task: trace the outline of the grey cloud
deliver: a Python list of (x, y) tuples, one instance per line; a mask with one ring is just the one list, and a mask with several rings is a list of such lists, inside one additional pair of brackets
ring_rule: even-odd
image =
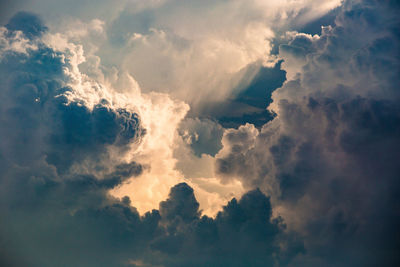
[(189, 222), (199, 217), (199, 204), (196, 200), (194, 196), (193, 189), (186, 184), (184, 182), (173, 187), (169, 195), (169, 199), (160, 203), (160, 215), (168, 221), (171, 221), (178, 217), (184, 221), (182, 222)]
[(281, 218), (272, 218), (272, 209), (269, 199), (259, 190), (254, 190), (247, 193), (239, 200), (233, 199), (219, 212), (215, 219), (204, 216), (200, 217), (198, 213), (198, 204), (194, 197), (192, 189), (185, 184), (179, 184), (172, 188), (169, 199), (160, 203), (161, 222), (167, 223), (167, 235), (155, 240), (152, 247), (166, 254), (174, 255), (174, 258), (166, 258), (164, 264), (168, 266), (259, 266), (278, 264), (281, 260), (278, 255), (287, 260), (304, 251), (300, 241), (299, 246), (291, 249), (292, 256), (281, 254), (281, 249), (278, 241), (290, 237), (282, 232), (284, 227)]
[[(8, 156), (14, 160), (19, 161), (36, 157), (46, 156), (46, 162), (56, 166), (58, 171), (67, 170), (72, 164), (92, 157), (93, 159), (104, 154), (107, 145), (112, 145), (120, 147), (138, 139), (144, 134), (138, 115), (123, 109), (114, 109), (109, 106), (107, 100), (103, 100), (91, 110), (82, 103), (78, 102), (69, 103), (66, 94), (74, 89), (68, 87), (69, 77), (64, 74), (63, 68), (68, 68), (70, 64), (69, 59), (65, 59), (63, 54), (39, 43), (37, 49), (28, 50), (26, 54), (10, 51), (5, 51), (1, 59), (1, 77), (3, 84), (0, 94), (2, 98), (2, 124), (6, 126), (1, 131), (3, 138), (2, 145), (3, 151), (7, 151)], [(36, 25), (37, 28), (45, 30), (46, 26)], [(28, 19), (34, 16), (23, 13)], [(8, 29), (10, 35), (14, 34), (13, 29)], [(35, 23), (41, 21), (36, 18)], [(17, 13), (19, 19), (21, 13)]]
[(221, 141), (223, 133), (223, 127), (215, 121), (209, 119), (189, 118), (185, 118), (181, 123), (178, 131), (186, 143), (190, 145), (193, 150), (194, 154), (198, 157), (205, 153), (213, 156), (220, 150), (222, 146)]
[[(224, 147), (217, 156), (217, 169), (224, 178), (239, 177), (248, 188), (259, 187), (271, 194), (273, 204), (289, 211), (284, 216), (290, 229), (296, 229), (304, 235), (307, 253), (296, 258), (291, 264), (295, 266), (357, 266), (396, 265), (400, 260), (395, 252), (399, 245), (394, 236), (398, 236), (398, 230), (394, 225), (399, 222), (398, 201), (400, 186), (397, 177), (400, 170), (397, 163), (399, 156), (399, 96), (398, 91), (399, 77), (399, 50), (400, 38), (397, 30), (400, 24), (396, 14), (399, 5), (394, 2), (362, 1), (346, 1), (340, 11), (332, 28), (324, 28), (319, 39), (303, 34), (295, 34), (288, 44), (281, 46), (280, 55), (284, 58), (283, 69), (290, 69), (290, 79), (272, 93), (273, 107), (278, 116), (257, 131), (247, 124), (236, 130), (227, 130), (222, 140)], [(300, 219), (294, 214), (302, 214), (304, 219)]]
[[(109, 158), (107, 147), (112, 146), (117, 149), (131, 142), (137, 142), (143, 133), (139, 117), (135, 114), (126, 110), (109, 108), (105, 99), (91, 110), (82, 102), (68, 102), (64, 94), (75, 89), (67, 86), (69, 79), (62, 69), (69, 67), (68, 57), (32, 37), (40, 38), (40, 31), (33, 31), (39, 29), (46, 29), (34, 15), (19, 12), (7, 26), (8, 33), (4, 38), (13, 38), (16, 30), (23, 30), (23, 35), (36, 44), (38, 48), (27, 48), (26, 53), (11, 50), (2, 51), (0, 62), (1, 89), (0, 148), (2, 161), (0, 168), (2, 226), (1, 230), (2, 246), (7, 246), (8, 255), (2, 255), (9, 266), (51, 266), (55, 264), (89, 266), (94, 265), (92, 257), (79, 252), (85, 246), (91, 247), (85, 252), (94, 256), (96, 242), (110, 242), (110, 250), (114, 243), (104, 235), (100, 237), (96, 227), (90, 227), (95, 217), (91, 211), (99, 217), (99, 225), (103, 222), (116, 230), (118, 225), (124, 225), (128, 228), (140, 223), (139, 214), (132, 208), (107, 196), (107, 191), (122, 183), (126, 178), (141, 174), (142, 168), (138, 163), (103, 164)], [(70, 167), (90, 160), (96, 166), (91, 173), (80, 173)], [(104, 266), (117, 264), (108, 255), (104, 255)], [(36, 29), (27, 28), (19, 23), (30, 25)], [(89, 212), (92, 218), (86, 218)]]
[[(152, 266), (263, 266), (268, 265), (289, 266), (389, 266), (398, 264), (399, 181), (398, 174), (400, 111), (398, 105), (399, 36), (398, 7), (397, 1), (362, 1), (344, 3), (332, 28), (324, 28), (319, 39), (292, 33), (286, 46), (282, 46), (283, 69), (293, 68), (294, 75), (271, 95), (277, 116), (259, 129), (249, 124), (226, 131), (222, 139), (223, 148), (217, 155), (217, 168), (223, 179), (228, 180), (240, 177), (245, 187), (252, 190), (239, 199), (232, 199), (214, 219), (201, 215), (193, 190), (184, 183), (172, 188), (168, 199), (160, 203), (160, 208), (140, 216), (126, 196), (121, 200), (113, 198), (106, 193), (130, 176), (140, 175), (143, 167), (138, 164), (110, 157), (106, 148), (110, 147), (122, 153), (126, 144), (139, 141), (144, 132), (139, 118), (135, 113), (112, 107), (104, 100), (90, 109), (83, 103), (74, 101), (68, 104), (62, 95), (75, 89), (66, 86), (68, 81), (62, 70), (70, 63), (61, 59), (65, 56), (36, 40), (39, 49), (28, 49), (27, 53), (5, 52), (0, 60), (1, 95), (0, 130), (0, 191), (1, 227), (0, 232), (2, 252), (1, 264), (26, 266), (123, 266), (132, 263)], [(198, 151), (213, 153), (215, 148)], [(289, 56), (296, 64), (289, 66)]]
[(48, 29), (43, 23), (39, 17), (33, 14), (26, 12), (18, 12), (18, 13), (14, 15), (6, 26), (10, 31), (14, 31), (18, 30), (23, 32), (25, 36), (29, 38), (40, 37), (44, 32), (48, 30)]

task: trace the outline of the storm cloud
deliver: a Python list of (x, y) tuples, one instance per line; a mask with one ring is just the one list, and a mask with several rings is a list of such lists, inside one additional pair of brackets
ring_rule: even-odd
[[(25, 9), (40, 11), (48, 24), (39, 16), (29, 12), (16, 12), (0, 29), (0, 265), (13, 266), (358, 266), (397, 266), (400, 261), (399, 207), (400, 109), (399, 103), (400, 39), (399, 4), (395, 1), (299, 1), (281, 3), (277, 1), (179, 1), (122, 1), (112, 6), (105, 0), (94, 7), (88, 0), (76, 6), (61, 4), (57, 9), (52, 1), (41, 1), (43, 12), (29, 1), (25, 1)], [(17, 2), (7, 8), (20, 10)], [(65, 21), (56, 20), (54, 16), (64, 17)]]
[[(288, 34), (289, 42), (280, 46), (279, 55), (284, 60), (283, 67), (287, 72), (288, 79), (282, 87), (273, 92), (271, 108), (278, 116), (258, 130), (249, 124), (225, 132), (222, 142), (224, 147), (217, 156), (217, 169), (225, 179), (239, 178), (248, 188), (260, 187), (272, 195), (275, 205), (290, 226), (307, 236), (308, 257), (300, 256), (293, 266), (370, 266), (381, 265), (394, 266), (399, 260), (397, 250), (399, 233), (395, 225), (399, 222), (398, 197), (400, 187), (398, 175), (400, 116), (398, 87), (399, 83), (399, 22), (395, 15), (399, 8), (395, 1), (382, 3), (377, 1), (344, 2), (335, 22), (336, 26), (323, 27), (321, 36), (292, 32)], [(293, 210), (297, 210), (294, 214), (287, 216)]]

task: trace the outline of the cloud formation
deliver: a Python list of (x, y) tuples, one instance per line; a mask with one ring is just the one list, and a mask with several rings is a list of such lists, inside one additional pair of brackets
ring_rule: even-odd
[[(217, 155), (217, 169), (225, 179), (239, 178), (247, 188), (259, 187), (273, 196), (277, 214), (282, 215), (290, 228), (307, 235), (307, 249), (309, 257), (299, 257), (293, 266), (355, 266), (391, 265), (400, 260), (395, 252), (398, 242), (388, 235), (398, 235), (398, 230), (394, 226), (399, 218), (397, 197), (400, 187), (397, 177), (399, 172), (397, 161), (400, 142), (398, 137), (400, 117), (398, 102), (399, 67), (399, 22), (396, 18), (397, 4), (388, 0), (384, 3), (376, 1), (349, 1), (344, 3), (335, 21), (336, 26), (324, 27), (320, 36), (293, 32), (287, 33), (288, 43), (280, 46), (279, 55), (284, 61), (283, 67), (287, 72), (288, 79), (281, 88), (274, 91), (272, 95), (273, 103), (269, 106), (277, 115), (274, 120), (266, 124), (259, 131), (249, 124), (225, 131), (222, 142), (224, 147)], [(373, 250), (373, 255), (366, 252)]]
[[(247, 193), (239, 201), (232, 199), (215, 219), (202, 215), (192, 187), (185, 183), (180, 183), (172, 187), (168, 198), (160, 203), (159, 209), (140, 215), (128, 197), (114, 198), (109, 194), (109, 190), (116, 188), (129, 178), (145, 175), (147, 166), (132, 161), (129, 154), (134, 153), (142, 163), (145, 155), (139, 153), (143, 146), (151, 146), (146, 140), (145, 136), (157, 134), (150, 122), (143, 123), (146, 113), (139, 107), (124, 105), (123, 96), (115, 93), (81, 73), (77, 65), (84, 60), (79, 46), (64, 42), (62, 36), (54, 36), (35, 29), (46, 29), (37, 17), (28, 13), (20, 13), (12, 20), (14, 26), (1, 28), (1, 41), (0, 64), (2, 84), (1, 89), (1, 161), (0, 165), (1, 175), (1, 264), (9, 266), (47, 266), (62, 265), (85, 266), (186, 266), (221, 265), (241, 266), (245, 264), (262, 267), (265, 262), (277, 262), (280, 249), (277, 236), (285, 236), (281, 219), (272, 217), (272, 209), (268, 198), (258, 190)], [(32, 20), (38, 26), (33, 29), (22, 25)]]
[[(207, 1), (203, 3), (172, 1), (122, 1), (110, 7), (106, 0), (90, 10), (89, 0), (82, 2), (82, 8), (69, 4), (68, 14), (76, 17), (45, 26), (40, 18), (28, 12), (19, 12), (0, 28), (0, 219), (0, 264), (8, 266), (375, 266), (395, 266), (399, 261), (399, 201), (398, 162), (400, 145), (399, 72), (400, 30), (397, 1), (344, 1), (339, 8), (339, 1)], [(44, 10), (54, 8), (52, 1), (42, 1)], [(331, 22), (316, 32), (315, 24)], [(36, 9), (27, 0), (26, 9)], [(56, 21), (50, 14), (46, 19)]]
[[(20, 6), (26, 10), (41, 14), (47, 20), (53, 22), (50, 28), (51, 32), (75, 32), (70, 37), (82, 44), (88, 57), (100, 58), (104, 66), (115, 66), (120, 70), (128, 71), (138, 82), (144, 92), (156, 91), (166, 93), (189, 104), (196, 116), (206, 110), (211, 101), (216, 106), (250, 83), (263, 65), (273, 66), (276, 58), (270, 54), (271, 44), (277, 32), (281, 33), (290, 28), (297, 28), (322, 16), (340, 4), (340, 0), (308, 1), (266, 1), (262, 0), (204, 1), (200, 4), (196, 1), (165, 0), (161, 1), (136, 1), (124, 0), (111, 4), (107, 1), (97, 1), (96, 6), (92, 5), (90, 0), (64, 3), (42, 0), (36, 1), (23, 0), (14, 7)], [(97, 36), (84, 37), (85, 25), (95, 21), (102, 23), (102, 31), (97, 31)]]

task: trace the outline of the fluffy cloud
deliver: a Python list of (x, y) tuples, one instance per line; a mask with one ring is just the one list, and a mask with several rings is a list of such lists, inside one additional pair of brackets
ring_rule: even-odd
[[(186, 266), (221, 265), (240, 266), (247, 264), (262, 266), (267, 262), (280, 262), (280, 239), (290, 236), (283, 232), (284, 226), (280, 218), (273, 218), (269, 199), (258, 190), (248, 192), (240, 200), (232, 199), (214, 219), (201, 214), (193, 189), (187, 183), (180, 183), (172, 187), (168, 198), (160, 203), (159, 209), (140, 215), (129, 197), (117, 198), (110, 195), (109, 191), (116, 188), (129, 178), (141, 179), (150, 173), (166, 170), (162, 158), (169, 162), (171, 158), (161, 154), (173, 151), (168, 147), (175, 136), (174, 132), (181, 118), (173, 115), (185, 113), (187, 107), (160, 94), (142, 95), (137, 91), (136, 100), (128, 101), (121, 95), (81, 73), (78, 67), (85, 59), (79, 46), (67, 42), (62, 35), (48, 35), (42, 23), (35, 15), (20, 12), (13, 20), (13, 28), (2, 28), (0, 57), (1, 85), (1, 154), (0, 168), (1, 172), (1, 241), (2, 253), (0, 263), (9, 266), (47, 266), (62, 265), (85, 266)], [(128, 76), (123, 84), (129, 84), (135, 90), (135, 82)], [(220, 128), (205, 120), (214, 132), (221, 132)], [(162, 124), (164, 132), (155, 123), (174, 123), (170, 128)], [(197, 120), (187, 128), (198, 131)], [(33, 29), (25, 26), (32, 20), (37, 24)], [(161, 156), (156, 158), (153, 149), (157, 149)], [(155, 113), (159, 115), (159, 121), (153, 121)], [(148, 162), (149, 158), (162, 166)], [(161, 141), (167, 141), (166, 145), (161, 145)]]
[[(111, 4), (106, 1), (98, 1), (95, 7), (88, 1), (80, 1), (75, 5), (70, 2), (56, 4), (52, 1), (43, 0), (37, 1), (24, 0), (14, 5), (40, 14), (51, 22), (51, 32), (69, 32), (71, 38), (83, 45), (88, 58), (92, 56), (101, 58), (103, 65), (110, 67), (115, 66), (120, 70), (128, 71), (138, 82), (144, 92), (156, 91), (166, 93), (189, 104), (194, 114), (198, 115), (207, 110), (207, 106), (218, 107), (221, 101), (228, 99), (237, 91), (245, 88), (264, 65), (272, 66), (276, 59), (274, 55), (270, 55), (271, 43), (275, 37), (275, 32), (283, 32), (290, 28), (298, 28), (323, 15), (340, 4), (340, 0), (308, 1), (262, 1), (258, 0), (204, 1), (200, 4), (196, 1), (167, 0), (163, 1), (119, 1)], [(83, 33), (87, 33), (85, 24), (93, 24), (94, 20), (101, 23), (102, 32), (96, 31), (96, 37), (92, 33), (88, 39)]]
[[(42, 9), (49, 9), (50, 30), (36, 17), (28, 13), (19, 13), (0, 29), (0, 124), (0, 192), (2, 265), (37, 266), (69, 265), (78, 266), (358, 266), (394, 265), (398, 262), (398, 173), (400, 112), (398, 106), (399, 39), (398, 4), (394, 1), (346, 1), (325, 18), (321, 16), (338, 5), (339, 1), (237, 1), (184, 2), (176, 1), (122, 1), (110, 8), (104, 0), (91, 10), (86, 0), (79, 6), (69, 5), (68, 13), (81, 19), (69, 18), (62, 21), (50, 17), (60, 11), (50, 0)], [(308, 23), (317, 18), (333, 22), (317, 35), (293, 31), (312, 27)], [(279, 46), (279, 53), (272, 55), (272, 41)], [(230, 108), (234, 119), (222, 121)], [(272, 68), (264, 65), (269, 60), (278, 63)], [(238, 128), (224, 130), (220, 123)], [(37, 8), (26, 1), (26, 9)], [(144, 93), (131, 74), (143, 85)], [(269, 111), (263, 110), (270, 102)], [(214, 218), (202, 215), (215, 214)]]
[[(45, 28), (37, 17), (27, 13), (19, 13), (11, 21), (6, 28), (2, 28), (0, 58), (1, 80), (1, 138), (1, 182), (2, 237), (6, 251), (2, 256), (9, 265), (32, 265), (36, 266), (51, 265), (58, 261), (68, 264), (71, 255), (60, 255), (72, 244), (67, 241), (69, 234), (62, 233), (70, 227), (75, 228), (75, 214), (80, 214), (83, 210), (118, 203), (108, 198), (106, 192), (128, 178), (142, 173), (142, 166), (132, 161), (126, 161), (123, 157), (113, 158), (112, 153), (125, 154), (129, 147), (140, 140), (144, 133), (138, 114), (124, 107), (116, 107), (111, 99), (103, 97), (95, 92), (99, 85), (78, 74), (76, 67), (79, 50), (74, 45), (64, 51), (55, 50), (41, 41), (41, 37), (45, 32)], [(84, 91), (89, 92), (89, 83), (92, 92), (84, 99), (80, 99), (78, 95)], [(57, 242), (59, 238), (66, 240), (65, 247)], [(44, 258), (39, 254), (44, 250), (49, 252)], [(85, 243), (83, 235), (81, 242)]]
[[(154, 241), (151, 247), (166, 254), (173, 254), (173, 258), (165, 259), (164, 264), (169, 266), (259, 266), (272, 265), (280, 261), (279, 255), (282, 250), (278, 241), (282, 238), (282, 222), (280, 218), (272, 218), (272, 209), (268, 198), (258, 190), (251, 191), (242, 196), (241, 200), (232, 199), (217, 215), (215, 220), (206, 216), (200, 217), (198, 211), (198, 204), (194, 197), (192, 189), (186, 184), (179, 184), (172, 188), (168, 200), (160, 203), (161, 224), (166, 225), (167, 234)], [(297, 248), (291, 248), (293, 254), (303, 253), (301, 242)]]
[[(251, 125), (243, 125), (236, 130), (232, 129), (226, 131), (222, 140), (223, 148), (217, 155), (217, 169), (224, 179), (240, 179), (247, 188), (260, 187), (271, 195), (276, 208), (275, 212), (283, 216), (290, 229), (295, 229), (306, 237), (306, 246), (309, 256), (298, 257), (293, 266), (342, 266), (392, 264), (399, 261), (394, 249), (399, 243), (388, 235), (398, 235), (398, 230), (393, 227), (399, 217), (397, 196), (400, 188), (396, 177), (399, 171), (397, 161), (400, 142), (398, 136), (400, 115), (398, 106), (399, 38), (398, 29), (399, 25), (396, 15), (399, 6), (394, 2), (362, 1), (349, 1), (344, 4), (335, 21), (335, 26), (324, 27), (320, 36), (291, 32), (287, 33), (288, 43), (280, 46), (280, 57), (284, 60), (283, 67), (287, 72), (288, 79), (282, 87), (273, 92), (270, 108), (277, 114), (276, 118), (258, 130)], [(368, 254), (372, 249), (376, 252)], [(357, 245), (357, 251), (352, 250)]]
[[(120, 40), (117, 44), (112, 45), (114, 54), (119, 52), (114, 50), (124, 48), (122, 68), (133, 74), (145, 90), (153, 90), (167, 92), (173, 96), (183, 100), (189, 104), (195, 114), (200, 114), (205, 110), (204, 106), (226, 100), (238, 89), (249, 84), (256, 73), (264, 65), (271, 65), (275, 61), (275, 57), (270, 55), (271, 41), (274, 37), (274, 27), (283, 28), (296, 18), (303, 17), (305, 22), (312, 18), (305, 14), (311, 12), (317, 17), (331, 9), (313, 6), (313, 1), (290, 2), (272, 1), (240, 1), (205, 1), (200, 5), (195, 1), (164, 1), (157, 5), (138, 9), (136, 4), (132, 4), (114, 20), (108, 30), (112, 40)], [(332, 7), (339, 4), (339, 1), (327, 1)]]

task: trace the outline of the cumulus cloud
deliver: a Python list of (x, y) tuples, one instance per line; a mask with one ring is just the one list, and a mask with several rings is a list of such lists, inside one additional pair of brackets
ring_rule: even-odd
[[(272, 210), (269, 199), (260, 190), (254, 190), (244, 194), (240, 200), (232, 199), (217, 215), (215, 220), (206, 216), (200, 217), (198, 211), (199, 206), (193, 195), (193, 190), (186, 184), (179, 184), (172, 188), (169, 198), (160, 204), (161, 223), (167, 226), (167, 234), (158, 239), (151, 245), (154, 249), (159, 250), (166, 254), (171, 254), (175, 257), (163, 261), (168, 266), (260, 266), (278, 264), (281, 250), (278, 240), (282, 239), (282, 227), (284, 227), (280, 218), (272, 218)], [(301, 244), (295, 248), (291, 248), (292, 253), (297, 254), (303, 252)]]
[[(276, 60), (275, 55), (270, 55), (275, 32), (284, 32), (290, 27), (298, 27), (323, 15), (340, 4), (340, 0), (274, 1), (245, 0), (222, 1), (204, 1), (200, 4), (196, 1), (120, 1), (111, 5), (105, 1), (98, 1), (95, 8), (89, 1), (79, 1), (79, 4), (66, 4), (43, 0), (37, 1), (24, 0), (18, 5), (30, 11), (39, 13), (52, 23), (50, 28), (52, 32), (69, 32), (71, 38), (83, 45), (88, 57), (100, 57), (104, 66), (115, 66), (120, 70), (126, 71), (135, 77), (144, 92), (156, 91), (166, 93), (189, 104), (194, 114), (198, 115), (206, 110), (210, 103), (214, 103), (213, 107), (218, 107), (219, 103), (231, 97), (237, 91), (245, 88), (264, 65), (273, 66)], [(92, 33), (90, 38), (83, 36), (86, 28), (85, 24), (93, 24), (94, 21), (102, 23), (102, 34), (97, 29), (95, 38)]]
[[(248, 85), (263, 65), (272, 65), (275, 60), (275, 56), (270, 56), (271, 42), (275, 36), (274, 27), (284, 27), (296, 17), (303, 17), (307, 21), (306, 9), (317, 16), (329, 10), (321, 7), (316, 8), (313, 1), (282, 3), (278, 1), (242, 1), (212, 1), (204, 2), (200, 5), (195, 1), (165, 1), (158, 5), (138, 10), (134, 4), (113, 21), (109, 30), (111, 34), (117, 34), (120, 41), (116, 47), (126, 49), (122, 68), (129, 70), (136, 78), (145, 90), (161, 90), (190, 104), (193, 112), (198, 114), (205, 110), (204, 106), (214, 102), (226, 100), (241, 86)], [(326, 1), (334, 6), (339, 4), (339, 1)]]
[[(217, 155), (216, 168), (224, 179), (239, 178), (248, 188), (259, 187), (271, 194), (276, 212), (284, 217), (289, 227), (307, 236), (306, 246), (309, 256), (297, 258), (293, 266), (339, 266), (393, 264), (399, 260), (393, 250), (398, 246), (398, 242), (387, 236), (399, 232), (393, 227), (399, 216), (397, 210), (399, 185), (396, 178), (399, 171), (397, 161), (399, 148), (398, 129), (400, 115), (398, 107), (399, 37), (398, 33), (399, 23), (395, 16), (398, 4), (388, 1), (384, 3), (376, 1), (349, 1), (344, 3), (335, 21), (335, 26), (324, 27), (320, 36), (291, 32), (287, 33), (288, 43), (280, 46), (279, 56), (284, 60), (283, 67), (287, 72), (288, 79), (281, 88), (274, 91), (272, 95), (273, 103), (268, 107), (277, 114), (276, 118), (258, 130), (251, 125), (246, 125), (225, 131), (222, 142), (224, 147)], [(348, 251), (356, 246), (360, 247), (353, 254)], [(372, 249), (373, 255), (366, 253)]]
[[(139, 175), (142, 171), (142, 166), (132, 161), (126, 162), (123, 157), (115, 158), (111, 156), (112, 152), (124, 154), (129, 146), (139, 142), (144, 133), (138, 114), (123, 107), (115, 107), (110, 99), (102, 98), (96, 94), (97, 84), (91, 83), (92, 95), (88, 94), (86, 99), (79, 99), (79, 89), (89, 91), (86, 87), (90, 81), (79, 75), (76, 68), (77, 51), (74, 46), (64, 52), (56, 50), (42, 42), (40, 38), (45, 32), (45, 27), (35, 15), (20, 12), (1, 32), (2, 44), (11, 44), (1, 46), (0, 57), (1, 80), (1, 143), (1, 197), (2, 223), (1, 236), (7, 246), (8, 255), (2, 255), (10, 265), (31, 265), (35, 266), (52, 265), (59, 260), (67, 265), (72, 255), (62, 254), (71, 244), (64, 243), (65, 247), (57, 242), (59, 238), (67, 240), (68, 234), (56, 234), (64, 227), (73, 227), (77, 220), (74, 214), (80, 214), (83, 210), (119, 202), (108, 198), (106, 192), (131, 176)], [(44, 257), (40, 256), (43, 249), (49, 253)], [(100, 99), (98, 103), (93, 103), (95, 99)], [(44, 246), (37, 246), (38, 242)]]
[[(29, 28), (19, 26), (12, 28), (2, 28), (0, 57), (1, 85), (1, 150), (1, 228), (0, 233), (2, 250), (1, 263), (10, 266), (54, 266), (54, 264), (80, 266), (124, 266), (128, 265), (167, 266), (238, 265), (249, 264), (260, 267), (266, 262), (279, 262), (277, 255), (281, 249), (277, 237), (284, 236), (282, 219), (272, 217), (272, 209), (268, 198), (258, 190), (247, 193), (238, 201), (233, 198), (214, 220), (202, 214), (192, 188), (187, 183), (180, 183), (172, 187), (168, 198), (159, 204), (159, 209), (140, 214), (129, 197), (116, 198), (108, 193), (130, 178), (137, 180), (155, 171), (166, 170), (162, 160), (170, 161), (170, 157), (163, 156), (155, 157), (153, 149), (166, 154), (173, 152), (168, 147), (176, 136), (174, 132), (181, 118), (171, 116), (185, 113), (186, 105), (174, 101), (162, 94), (142, 95), (137, 91), (136, 100), (128, 103), (124, 97), (80, 72), (79, 66), (85, 59), (80, 47), (69, 42), (61, 35), (51, 35), (45, 31), (33, 31)], [(37, 17), (28, 13), (19, 13), (13, 21), (18, 23), (39, 22)], [(173, 127), (158, 128), (155, 123), (170, 123), (175, 119)], [(154, 114), (167, 116), (167, 120), (154, 121)], [(125, 83), (135, 88), (135, 82), (127, 75)], [(220, 128), (209, 121), (205, 121), (216, 132), (221, 132)], [(39, 29), (45, 29), (45, 25), (39, 24)], [(162, 141), (167, 141), (163, 151)], [(150, 159), (161, 165), (151, 164)], [(206, 257), (199, 257), (202, 253), (206, 253)], [(197, 127), (188, 127), (197, 131)], [(235, 260), (231, 255), (235, 251)]]
[[(39, 18), (27, 12), (19, 13), (0, 29), (0, 118), (1, 248), (1, 263), (10, 266), (51, 266), (55, 264), (81, 266), (360, 266), (395, 265), (398, 261), (398, 173), (400, 112), (398, 107), (399, 39), (398, 4), (394, 1), (346, 1), (324, 18), (324, 14), (338, 6), (339, 1), (239, 1), (198, 2), (194, 1), (122, 1), (108, 9), (107, 1), (101, 1), (92, 11), (85, 0), (82, 8), (69, 4), (71, 17), (61, 21), (51, 17), (61, 11), (48, 0), (42, 9), (54, 9), (46, 18), (54, 23), (45, 26)], [(321, 31), (297, 32), (325, 19), (333, 24), (322, 27)], [(27, 0), (26, 9), (37, 8)]]

